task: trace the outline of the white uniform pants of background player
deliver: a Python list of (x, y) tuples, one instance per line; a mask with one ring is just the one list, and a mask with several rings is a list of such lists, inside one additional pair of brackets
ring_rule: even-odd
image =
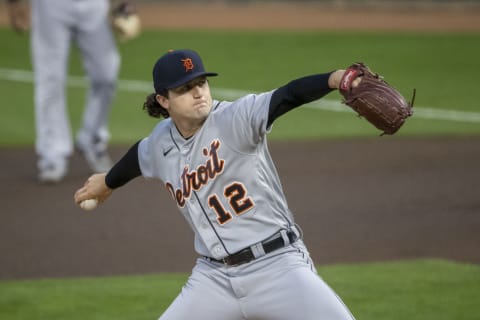
[(115, 41), (109, 25), (109, 0), (31, 0), (32, 23), (31, 44), (33, 66), (35, 79), (36, 151), (40, 158), (39, 168), (47, 162), (60, 162), (73, 153), (72, 136), (66, 105), (65, 89), (71, 40), (76, 43), (82, 56), (83, 63), (90, 85), (82, 125), (77, 138), (87, 140), (95, 136), (106, 143), (109, 138), (107, 127), (109, 111), (115, 88), (120, 61)]
[(240, 320), (244, 319), (253, 320), (317, 320), (321, 319), (336, 320), (350, 320), (354, 319), (348, 309), (330, 287), (319, 277), (314, 268), (308, 253), (301, 240), (292, 245), (273, 252), (253, 262), (235, 267), (227, 267), (221, 264), (209, 261), (204, 258), (199, 258), (189, 279), (179, 295), (160, 318), (160, 320), (188, 320), (195, 319), (228, 320)]

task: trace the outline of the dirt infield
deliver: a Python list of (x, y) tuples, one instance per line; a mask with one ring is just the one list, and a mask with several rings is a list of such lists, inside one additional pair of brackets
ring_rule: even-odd
[[(304, 238), (317, 264), (360, 262), (420, 258), (441, 258), (480, 263), (480, 138), (407, 139), (400, 136), (355, 140), (282, 143), (271, 143), (271, 150), (278, 167), (291, 208), (304, 231)], [(70, 173), (66, 181), (54, 186), (44, 186), (36, 183), (35, 157), (33, 149), (0, 148), (0, 191), (2, 202), (0, 218), (0, 279), (146, 273), (164, 271), (189, 272), (194, 263), (193, 236), (161, 184), (139, 178), (114, 193), (110, 201), (93, 212), (84, 212), (73, 204), (73, 194), (90, 173), (79, 155), (72, 157)], [(177, 27), (220, 28), (226, 29), (247, 28), (338, 30), (343, 28), (397, 30), (462, 31), (480, 31), (479, 12), (443, 12), (420, 11), (416, 13), (397, 11), (388, 15), (378, 11), (361, 14), (338, 9), (322, 10), (311, 7), (257, 7), (241, 6), (229, 7), (215, 5), (210, 7), (170, 7), (140, 8), (145, 27), (173, 28)], [(125, 151), (127, 147), (118, 146), (111, 151), (117, 160)]]
[[(271, 143), (271, 150), (277, 164), (291, 208), (304, 232), (304, 238), (317, 264), (324, 264), (419, 258), (441, 258), (480, 263), (480, 196), (480, 138), (446, 139), (404, 139), (391, 137), (362, 140), (278, 143)], [(190, 271), (195, 259), (192, 234), (163, 187), (158, 183), (138, 178), (114, 194), (111, 200), (93, 212), (84, 212), (73, 204), (73, 193), (89, 174), (83, 159), (76, 155), (72, 159), (70, 176), (62, 184), (51, 186), (38, 185), (35, 181), (34, 155), (32, 150), (0, 148), (1, 176), (2, 207), (0, 230), (0, 279), (143, 273), (166, 271)], [(127, 149), (117, 146), (113, 153), (116, 159)]]
[(195, 28), (204, 29), (241, 30), (322, 30), (331, 31), (352, 30), (415, 31), (442, 32), (463, 32), (480, 31), (480, 6), (473, 9), (448, 7), (441, 8), (428, 6), (424, 7), (386, 7), (376, 8), (357, 6), (328, 6), (313, 2), (298, 4), (285, 2), (277, 3), (255, 3), (255, 1), (234, 5), (219, 1), (205, 5), (187, 3), (183, 5), (142, 5), (139, 11), (145, 28), (180, 29), (190, 29)]
[[(325, 30), (329, 31), (352, 30), (415, 31), (444, 32), (480, 32), (480, 6), (466, 7), (459, 7), (454, 5), (439, 7), (426, 5), (422, 6), (368, 7), (359, 5), (327, 6), (315, 1), (302, 3), (286, 2), (270, 2), (258, 3), (254, 1), (246, 1), (242, 3), (233, 1), (212, 1), (203, 3), (185, 2), (172, 4), (164, 3), (143, 3), (139, 1), (137, 5), (143, 27), (147, 29), (211, 29), (234, 30)], [(7, 11), (4, 2), (0, 2), (0, 26), (6, 25), (8, 21)]]

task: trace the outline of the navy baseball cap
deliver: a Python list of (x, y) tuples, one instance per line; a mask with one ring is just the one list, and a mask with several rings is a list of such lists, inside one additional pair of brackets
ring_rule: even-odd
[(192, 50), (183, 49), (181, 50), (170, 50), (156, 61), (153, 70), (153, 79), (155, 91), (159, 94), (166, 89), (170, 89), (178, 87), (200, 76), (217, 76), (217, 73), (210, 72), (206, 72), (204, 68), (203, 63), (198, 53)]

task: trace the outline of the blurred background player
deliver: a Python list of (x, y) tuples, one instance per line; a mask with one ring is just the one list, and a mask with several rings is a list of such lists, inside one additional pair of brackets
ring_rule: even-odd
[[(115, 91), (120, 62), (120, 57), (109, 20), (110, 4), (108, 0), (36, 0), (30, 2), (31, 38), (31, 55), (34, 74), (34, 97), (36, 134), (35, 149), (38, 156), (38, 178), (40, 182), (49, 183), (59, 182), (66, 176), (68, 169), (68, 161), (73, 152), (73, 141), (66, 103), (66, 85), (68, 73), (68, 62), (71, 44), (75, 43), (79, 50), (89, 86), (81, 126), (75, 137), (75, 146), (82, 154), (93, 172), (105, 172), (110, 168), (112, 163), (107, 151), (107, 147), (110, 136), (107, 125), (111, 106)], [(19, 0), (8, 0), (8, 8), (11, 25), (16, 31), (21, 32), (28, 30), (29, 24), (26, 4)]]

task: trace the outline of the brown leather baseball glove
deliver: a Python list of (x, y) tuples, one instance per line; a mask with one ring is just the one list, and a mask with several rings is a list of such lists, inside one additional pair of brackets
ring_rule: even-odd
[[(385, 81), (378, 74), (374, 73), (363, 63), (355, 63), (347, 69), (340, 82), (339, 90), (344, 98), (343, 103), (349, 106), (358, 113), (359, 117), (363, 117), (377, 128), (383, 131), (382, 135), (387, 134), (391, 135), (398, 131), (408, 117), (414, 113), (412, 109), (415, 96), (415, 89), (411, 102), (407, 102), (399, 92)], [(353, 81), (361, 76), (361, 80), (358, 86), (352, 86)]]

